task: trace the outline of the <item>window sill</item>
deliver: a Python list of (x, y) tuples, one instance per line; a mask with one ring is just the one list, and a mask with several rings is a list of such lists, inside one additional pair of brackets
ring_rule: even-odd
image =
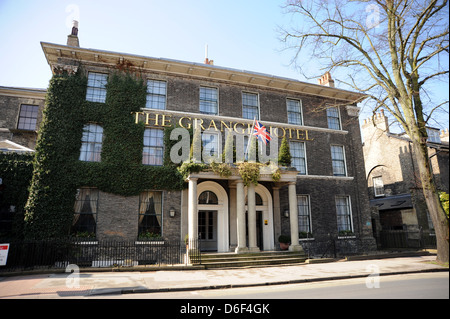
[(356, 239), (356, 235), (351, 235), (353, 236), (338, 236), (338, 239)]
[(134, 242), (136, 243), (134, 244), (139, 245), (161, 245), (165, 243), (165, 241), (163, 240), (158, 240), (154, 241), (148, 240), (149, 241), (145, 240), (138, 240)]
[(74, 242), (76, 243), (74, 244), (83, 245), (98, 245), (98, 240), (88, 240), (82, 241), (84, 240), (79, 240)]

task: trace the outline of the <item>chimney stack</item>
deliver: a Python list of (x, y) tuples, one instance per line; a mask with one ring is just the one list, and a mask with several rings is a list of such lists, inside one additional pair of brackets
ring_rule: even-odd
[(208, 57), (208, 46), (206, 43), (205, 48), (205, 58), (204, 63), (208, 65), (214, 65), (214, 61), (213, 60), (209, 60)]
[(72, 22), (72, 30), (70, 35), (68, 35), (67, 42), (67, 44), (68, 46), (79, 47), (78, 30), (78, 21), (74, 20)]
[(326, 72), (318, 81), (319, 85), (322, 85), (331, 87), (335, 87), (334, 82), (334, 81), (331, 77), (330, 73), (328, 72)]
[(440, 136), (441, 142), (447, 142), (448, 144), (449, 140), (449, 130), (447, 127), (446, 129), (441, 131)]

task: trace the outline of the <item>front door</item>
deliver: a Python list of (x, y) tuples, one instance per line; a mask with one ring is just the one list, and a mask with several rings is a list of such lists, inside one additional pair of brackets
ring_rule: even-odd
[(200, 210), (198, 214), (198, 227), (200, 246), (201, 251), (217, 251), (217, 211), (209, 210)]

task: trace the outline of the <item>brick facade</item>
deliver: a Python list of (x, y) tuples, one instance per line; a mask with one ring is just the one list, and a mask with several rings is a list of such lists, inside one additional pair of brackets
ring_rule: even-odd
[[(375, 248), (372, 230), (366, 177), (356, 103), (364, 96), (327, 86), (311, 84), (267, 75), (187, 62), (139, 57), (127, 54), (100, 51), (42, 43), (43, 49), (52, 70), (58, 67), (73, 71), (81, 66), (86, 73), (94, 71), (108, 73), (122, 61), (127, 60), (144, 79), (163, 80), (167, 83), (166, 110), (141, 110), (155, 114), (165, 114), (174, 122), (178, 122), (180, 117), (201, 118), (208, 124), (210, 120), (243, 123), (242, 127), (251, 124), (252, 120), (243, 120), (242, 92), (254, 93), (258, 95), (260, 121), (280, 137), (284, 135), (290, 140), (305, 142), (307, 174), (297, 176), (296, 195), (309, 195), (311, 227), (313, 238), (305, 244), (310, 251), (317, 254), (323, 253), (330, 240), (338, 238), (337, 197), (342, 196), (349, 199), (352, 237), (346, 243), (349, 252), (364, 252)], [(97, 217), (97, 239), (136, 240), (138, 236), (139, 196), (124, 197), (99, 191)], [(175, 191), (162, 190), (162, 237), (182, 240), (187, 232), (187, 191)], [(289, 210), (288, 185), (265, 180), (260, 183), (267, 190), (263, 197), (270, 200), (265, 209), (269, 209), (274, 226), (273, 244), (278, 245), (278, 235), (289, 232), (289, 218), (284, 217), (284, 211)], [(230, 227), (227, 231), (231, 250), (236, 245), (234, 216), (235, 190), (231, 180), (213, 178), (211, 180), (225, 190), (229, 201), (220, 204), (226, 205)], [(199, 87), (212, 87), (218, 90), (218, 115), (206, 115), (199, 112)], [(344, 147), (346, 176), (333, 176), (331, 145)], [(1, 123), (3, 127), (14, 127), (18, 112), (13, 105), (24, 103), (37, 103), (42, 109), (44, 100), (27, 100), (11, 102), (10, 98), (0, 97), (0, 103), (8, 103), (7, 123)], [(288, 124), (287, 98), (301, 101), (303, 125)], [(327, 106), (338, 107), (341, 129), (329, 129), (327, 119)], [(168, 216), (171, 209), (175, 211), (175, 217)], [(275, 185), (279, 190), (279, 199), (274, 191)], [(162, 128), (160, 122), (158, 126), (148, 124), (149, 127)]]

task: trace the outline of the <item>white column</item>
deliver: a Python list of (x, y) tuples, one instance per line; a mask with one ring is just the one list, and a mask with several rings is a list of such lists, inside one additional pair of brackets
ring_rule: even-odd
[(190, 178), (188, 185), (188, 232), (189, 240), (198, 240), (198, 212), (197, 205), (198, 201), (197, 196), (197, 178)]
[(281, 211), (280, 202), (279, 189), (280, 187), (276, 184), (272, 187), (273, 191), (273, 213), (274, 233), (274, 240), (278, 243), (278, 239), (281, 234)]
[(248, 229), (249, 251), (254, 252), (260, 251), (258, 246), (257, 248), (256, 220), (256, 215), (255, 192), (255, 186), (252, 182), (247, 188), (248, 221)]
[(237, 226), (237, 247), (235, 251), (237, 253), (249, 251), (246, 244), (246, 234), (245, 211), (245, 202), (244, 185), (242, 180), (238, 180), (236, 184), (236, 204)]
[(289, 196), (289, 210), (290, 222), (291, 240), (291, 244), (289, 248), (290, 251), (302, 251), (302, 247), (299, 243), (298, 219), (298, 206), (296, 192), (296, 182), (290, 182), (288, 190)]

